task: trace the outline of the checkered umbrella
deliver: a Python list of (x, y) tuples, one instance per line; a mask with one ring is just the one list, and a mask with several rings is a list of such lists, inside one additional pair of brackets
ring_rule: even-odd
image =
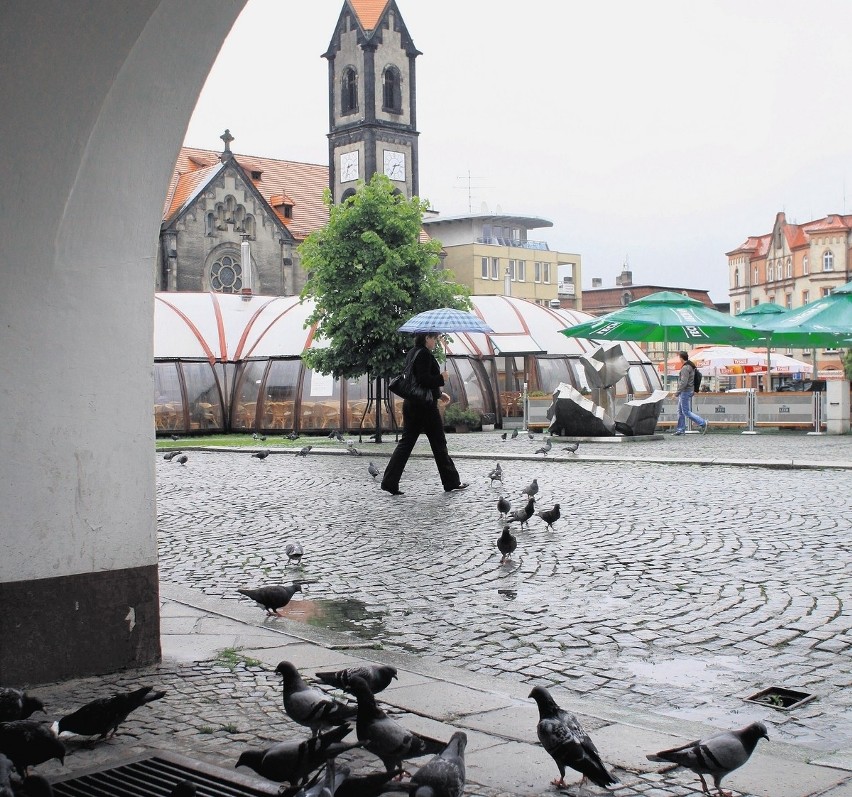
[(414, 316), (399, 328), (399, 332), (420, 333), (437, 332), (442, 333), (465, 332), (493, 333), (493, 329), (477, 316), (469, 312), (448, 308), (439, 308), (422, 312)]

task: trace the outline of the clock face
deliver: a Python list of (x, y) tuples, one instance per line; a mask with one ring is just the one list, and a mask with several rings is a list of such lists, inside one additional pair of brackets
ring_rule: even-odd
[(405, 153), (391, 150), (384, 150), (384, 172), (386, 176), (395, 181), (405, 181)]
[(340, 157), (340, 182), (349, 182), (358, 179), (359, 175), (359, 153), (358, 150), (342, 153)]

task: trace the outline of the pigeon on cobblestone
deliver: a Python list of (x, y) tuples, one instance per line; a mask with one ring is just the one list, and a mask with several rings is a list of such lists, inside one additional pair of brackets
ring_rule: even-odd
[(648, 760), (658, 762), (669, 762), (691, 770), (699, 776), (704, 794), (711, 794), (703, 776), (708, 773), (713, 779), (714, 785), (720, 797), (726, 794), (720, 788), (721, 779), (747, 762), (761, 738), (769, 739), (766, 726), (761, 722), (754, 722), (739, 730), (725, 731), (702, 740), (697, 740), (682, 746), (662, 751), (652, 755), (647, 755)]
[(446, 745), (418, 735), (391, 719), (377, 706), (374, 696), (366, 682), (362, 679), (355, 677), (350, 680), (349, 691), (354, 694), (358, 702), (356, 729), (358, 740), (363, 743), (365, 748), (381, 759), (388, 773), (401, 766), (403, 759), (419, 757), (425, 755), (436, 754), (442, 751)]
[(355, 666), (336, 671), (317, 672), (316, 677), (323, 683), (344, 690), (348, 690), (352, 677), (361, 678), (365, 681), (373, 694), (377, 694), (389, 686), (392, 680), (397, 678), (397, 668), (387, 665), (367, 664), (369, 665)]
[(524, 494), (531, 498), (533, 498), (539, 491), (539, 486), (536, 478), (525, 488), (521, 490), (521, 494)]
[(292, 563), (299, 564), (304, 554), (303, 546), (297, 542), (287, 543), (285, 547), (285, 553), (288, 558), (288, 565)]
[(281, 661), (276, 668), (275, 672), (282, 676), (283, 703), (285, 711), (292, 720), (299, 724), (310, 728), (315, 736), (322, 730), (341, 725), (356, 717), (357, 711), (356, 707), (340, 702), (319, 688), (308, 686), (301, 677), (297, 669), (291, 662)]
[(301, 592), (303, 584), (314, 583), (309, 581), (300, 580), (288, 585), (271, 585), (253, 589), (237, 589), (238, 592), (252, 599), (266, 610), (268, 616), (280, 615), (279, 610), (285, 607), (290, 601), (296, 592)]
[(415, 772), (411, 778), (409, 794), (413, 797), (462, 797), (464, 790), (466, 774), (464, 755), (468, 737), (464, 732), (456, 731), (443, 751)]
[(9, 759), (19, 775), (24, 776), (28, 767), (37, 765), (55, 758), (64, 764), (65, 748), (49, 725), (30, 719), (0, 723), (0, 752)]
[(14, 721), (27, 718), (37, 711), (44, 713), (44, 707), (42, 702), (39, 698), (29, 695), (26, 691), (8, 687), (0, 687), (0, 722)]
[(502, 483), (503, 479), (502, 472), (502, 468), (499, 462), (498, 462), (488, 475), (492, 485), (494, 481), (499, 481)]
[(184, 454), (182, 454), (171, 461), (175, 461), (183, 466), (184, 465), (185, 465), (188, 460), (188, 456)]
[(501, 495), (498, 499), (497, 504), (497, 508), (500, 515), (501, 519), (507, 515), (511, 509), (511, 504), (505, 497)]
[(270, 455), (270, 449), (263, 449), (251, 455), (251, 456), (260, 460), (264, 460), (266, 458)]
[(175, 457), (183, 452), (179, 450), (171, 451), (164, 454), (163, 459), (167, 461), (171, 461)]
[(110, 697), (100, 698), (90, 702), (74, 712), (60, 719), (57, 726), (59, 733), (68, 732), (85, 736), (97, 736), (101, 739), (113, 736), (122, 722), (127, 718), (129, 714), (144, 705), (162, 698), (166, 695), (166, 691), (154, 691), (152, 686), (144, 686), (134, 690), (115, 694)]
[(511, 435), (511, 439), (513, 440), (517, 438), (519, 433), (517, 428), (514, 428)]
[(307, 457), (308, 453), (312, 450), (312, 445), (308, 445), (301, 448), (296, 454), (296, 456)]
[(544, 520), (548, 528), (552, 530), (553, 529), (553, 525), (560, 517), (560, 506), (557, 502), (550, 510), (541, 510), (535, 514), (543, 520)]
[(618, 780), (607, 771), (601, 760), (599, 752), (575, 715), (560, 708), (544, 686), (535, 686), (529, 695), (538, 705), (540, 719), (537, 725), (537, 735), (542, 745), (555, 761), (560, 772), (560, 778), (551, 783), (561, 788), (565, 787), (564, 779), (567, 766), (583, 774), (583, 784), (587, 778), (600, 787), (607, 787), (619, 784)]
[(562, 449), (572, 454), (576, 454), (579, 447), (579, 442), (573, 442), (568, 444)]
[(524, 507), (509, 513), (506, 519), (507, 523), (519, 522), (522, 528), (534, 514), (534, 498), (530, 497)]
[(517, 545), (517, 538), (511, 533), (509, 525), (505, 525), (500, 536), (497, 541), (496, 545), (502, 556), (500, 562), (501, 566), (509, 558), (516, 549)]
[(501, 435), (501, 440), (505, 441), (507, 438), (507, 432), (503, 432)]
[(543, 445), (535, 451), (535, 454), (542, 454), (545, 456), (551, 451), (552, 447), (552, 441), (548, 438)]
[(292, 785), (304, 785), (313, 773), (329, 759), (361, 745), (357, 743), (343, 743), (342, 739), (351, 731), (351, 725), (345, 724), (337, 728), (302, 741), (285, 741), (264, 749), (244, 751), (239, 757), (235, 767), (246, 766), (265, 778), (279, 783), (288, 782)]
[(371, 460), (368, 465), (368, 472), (372, 477), (374, 481), (380, 472), (379, 470)]

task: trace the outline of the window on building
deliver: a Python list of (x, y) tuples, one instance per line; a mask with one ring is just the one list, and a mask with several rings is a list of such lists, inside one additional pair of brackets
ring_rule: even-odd
[(760, 300), (759, 299), (754, 299), (753, 301), (753, 305), (751, 305), (755, 307), (758, 306), (760, 304)]
[(542, 263), (539, 261), (534, 261), (534, 283), (541, 283), (541, 274), (542, 268), (541, 270)]
[(210, 286), (213, 291), (225, 293), (233, 293), (240, 292), (242, 288), (242, 276), (240, 262), (230, 255), (224, 255), (218, 259), (211, 265), (210, 274)]
[(785, 308), (790, 311), (793, 307), (793, 305), (792, 294), (786, 294), (785, 297)]
[(793, 278), (793, 268), (792, 261), (789, 257), (786, 262), (786, 278)]
[(551, 272), (550, 268), (551, 264), (548, 262), (542, 262), (542, 281), (548, 285), (551, 281)]
[(489, 257), (481, 257), (481, 279), (489, 279)]
[(351, 67), (347, 67), (343, 72), (342, 77), (341, 102), (341, 113), (346, 114), (355, 112), (358, 107), (358, 98), (357, 75), (355, 69)]
[(802, 291), (802, 304), (804, 305), (809, 303), (810, 299), (810, 295), (809, 290), (806, 290)]
[(774, 278), (774, 266), (770, 262), (767, 266), (767, 281), (772, 281)]
[(802, 270), (804, 275), (809, 275), (809, 260), (807, 255), (804, 255), (802, 263)]
[(394, 66), (389, 66), (385, 68), (383, 75), (383, 110), (393, 113), (402, 113), (401, 92), (401, 76), (398, 69)]
[(829, 249), (823, 253), (822, 259), (823, 267), (823, 271), (827, 272), (834, 270), (834, 257), (833, 253)]
[(734, 275), (734, 288), (738, 288), (740, 284), (740, 277), (739, 268), (735, 268)]
[(773, 295), (768, 297), (768, 303), (773, 304), (775, 304), (775, 296)]
[(525, 270), (526, 262), (523, 260), (519, 260), (517, 263), (516, 277), (518, 282), (525, 282)]
[(511, 281), (515, 282), (516, 278), (516, 261), (511, 258), (508, 262), (508, 271)]
[(496, 280), (501, 278), (499, 269), (500, 267), (499, 262), (499, 258), (491, 258), (491, 279)]
[(754, 275), (753, 284), (758, 284), (759, 282), (759, 270), (756, 266), (754, 269)]
[(830, 287), (823, 287), (821, 290), (821, 295), (823, 298), (829, 296), (832, 292), (832, 288)]
[(734, 303), (734, 315), (739, 315), (739, 314), (741, 310), (741, 303), (738, 301)]

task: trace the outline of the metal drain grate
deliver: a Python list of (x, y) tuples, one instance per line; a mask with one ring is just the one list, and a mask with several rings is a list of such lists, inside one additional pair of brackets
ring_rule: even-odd
[(278, 786), (271, 783), (268, 787), (234, 772), (182, 756), (158, 750), (155, 754), (129, 761), (125, 759), (119, 765), (111, 765), (72, 774), (53, 782), (54, 793), (59, 797), (168, 797), (176, 784), (184, 780), (190, 780), (195, 784), (198, 797), (267, 797), (278, 793)]

